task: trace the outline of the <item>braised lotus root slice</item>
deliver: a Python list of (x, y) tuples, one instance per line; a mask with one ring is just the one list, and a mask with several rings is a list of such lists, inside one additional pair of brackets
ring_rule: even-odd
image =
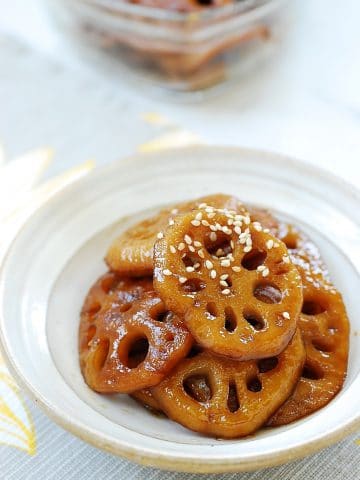
[(149, 389), (141, 389), (143, 390), (136, 391), (131, 394), (131, 398), (132, 397), (140, 403), (146, 408), (156, 413), (160, 413), (161, 412), (161, 408), (158, 401), (155, 398), (151, 390)]
[(308, 270), (304, 270), (304, 300), (299, 322), (299, 327), (302, 334), (306, 352), (306, 360), (302, 375), (292, 395), (270, 420), (268, 424), (273, 426), (287, 424), (310, 414), (326, 405), (340, 390), (346, 377), (349, 345), (349, 324), (344, 304), (340, 293), (333, 287), (319, 287), (316, 283), (306, 280)]
[(89, 350), (89, 344), (95, 335), (97, 328), (97, 321), (99, 313), (107, 309), (110, 305), (114, 306), (117, 305), (120, 310), (124, 311), (128, 309), (136, 299), (140, 298), (146, 291), (153, 291), (152, 278), (141, 278), (135, 279), (121, 277), (113, 272), (108, 272), (101, 276), (90, 289), (85, 299), (81, 312), (79, 330), (79, 343), (80, 363), (82, 367)]
[(133, 302), (129, 309), (125, 310), (115, 304), (98, 314), (96, 325), (96, 333), (89, 345), (89, 350), (84, 363), (83, 373), (86, 381), (91, 388), (98, 392), (107, 393), (115, 392), (122, 393), (129, 393), (155, 385), (160, 382), (181, 359), (185, 357), (192, 344), (191, 336), (180, 318), (168, 310), (155, 292), (149, 292)]
[(216, 353), (243, 360), (273, 356), (279, 354), (286, 346), (294, 334), (302, 303), (302, 286), (300, 276), (295, 266), (290, 263), (286, 246), (270, 234), (263, 231), (259, 225), (251, 224), (248, 215), (234, 214), (218, 209), (208, 207), (177, 217), (174, 225), (168, 227), (163, 238), (156, 242), (155, 251), (154, 287), (169, 309), (184, 317), (186, 324), (198, 343)]
[(158, 235), (171, 223), (174, 216), (180, 213), (184, 213), (196, 208), (201, 204), (205, 203), (216, 207), (229, 209), (240, 208), (239, 200), (232, 196), (221, 194), (214, 194), (191, 201), (178, 204), (162, 210), (157, 214), (150, 218), (144, 220), (131, 227), (114, 240), (107, 253), (105, 260), (111, 270), (132, 276), (139, 276), (152, 274), (153, 268), (153, 248)]
[(208, 352), (204, 352), (192, 358), (183, 360), (166, 379), (152, 389), (153, 394), (168, 417), (186, 427), (198, 432), (223, 438), (235, 438), (245, 436), (254, 432), (263, 425), (274, 412), (290, 395), (301, 373), (305, 355), (300, 333), (297, 331), (287, 348), (278, 356), (266, 359), (241, 362), (231, 359), (212, 355)]

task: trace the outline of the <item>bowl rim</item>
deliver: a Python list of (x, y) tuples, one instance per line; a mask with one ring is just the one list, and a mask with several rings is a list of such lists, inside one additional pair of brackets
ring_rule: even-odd
[[(243, 15), (245, 24), (251, 15), (256, 14), (257, 18), (265, 15), (286, 1), (284, 0), (243, 0), (239, 2), (217, 7), (205, 8), (203, 10), (186, 12), (181, 12), (174, 10), (168, 10), (164, 8), (146, 6), (139, 4), (132, 3), (128, 0), (77, 0), (78, 3), (88, 8), (94, 8), (106, 15), (119, 15), (123, 14), (137, 16), (146, 19), (164, 21), (182, 24), (193, 25), (210, 22)], [(63, 3), (69, 0), (61, 0)]]
[[(122, 445), (113, 445), (102, 432), (66, 415), (60, 408), (47, 400), (16, 366), (16, 361), (12, 356), (2, 326), (3, 320), (1, 312), (0, 321), (0, 351), (9, 370), (18, 384), (41, 409), (46, 415), (58, 425), (84, 441), (102, 450), (135, 462), (144, 466), (193, 473), (219, 473), (249, 471), (275, 466), (302, 458), (329, 446), (356, 431), (360, 426), (360, 411), (338, 426), (325, 434), (320, 433), (317, 437), (305, 444), (296, 446), (289, 451), (285, 448), (271, 455), (259, 453), (246, 459), (227, 458), (221, 461), (215, 458), (213, 462), (206, 459), (196, 461), (192, 458), (186, 457), (177, 452), (173, 452), (160, 456), (158, 451), (141, 446), (137, 447), (127, 443), (122, 438)], [(345, 195), (353, 200), (360, 201), (360, 190), (340, 177), (324, 169), (283, 154), (250, 148), (219, 146), (205, 146), (200, 145), (182, 148), (169, 149), (159, 152), (154, 152), (134, 154), (101, 166), (95, 169), (88, 175), (78, 180), (84, 183), (92, 175), (105, 172), (118, 166), (124, 168), (129, 163), (133, 164), (140, 159), (151, 161), (149, 157), (156, 157), (160, 155), (170, 156), (172, 152), (183, 152), (184, 155), (201, 150), (216, 149), (222, 154), (229, 152), (245, 155), (256, 154), (278, 164), (304, 169), (309, 173), (325, 180), (342, 191)], [(12, 246), (25, 227), (39, 211), (50, 201), (54, 198), (65, 194), (69, 190), (76, 187), (79, 183), (75, 182), (57, 191), (49, 198), (31, 209), (31, 200), (28, 206), (30, 213), (25, 218), (7, 246), (6, 252), (2, 255), (0, 269), (0, 283), (4, 282), (4, 267), (11, 252)], [(0, 311), (3, 312), (3, 301), (0, 297)]]

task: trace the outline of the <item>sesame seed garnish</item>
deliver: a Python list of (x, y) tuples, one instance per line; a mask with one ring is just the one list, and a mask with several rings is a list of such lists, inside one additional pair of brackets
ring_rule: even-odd
[(203, 257), (205, 257), (202, 249), (201, 248), (198, 252), (199, 257), (203, 259), (205, 258)]
[(253, 222), (253, 226), (256, 231), (260, 232), (262, 229), (262, 227), (260, 223), (258, 222)]
[(214, 279), (215, 279), (217, 275), (216, 270), (211, 270), (210, 275), (211, 278)]
[(262, 232), (266, 233), (270, 233), (270, 229), (266, 228), (262, 230), (264, 231)]
[(227, 221), (228, 226), (232, 226), (234, 221), (233, 220), (232, 218), (229, 218)]
[(181, 251), (185, 249), (185, 245), (182, 241), (180, 244), (179, 242), (178, 249), (180, 251)]
[(235, 233), (239, 235), (243, 234), (242, 233), (240, 226), (236, 225), (234, 229)]
[(208, 227), (209, 227), (210, 224), (209, 223), (207, 220), (202, 220), (201, 222), (203, 226)]
[(290, 315), (289, 312), (285, 311), (282, 313), (282, 315), (284, 318), (289, 320), (290, 319)]
[(173, 219), (169, 219), (169, 223), (168, 221), (169, 226), (171, 226), (175, 224), (175, 223)]
[(193, 269), (198, 269), (200, 267), (200, 263), (198, 262), (196, 263), (195, 263), (193, 267), (195, 268)]
[(191, 245), (188, 246), (189, 251), (194, 253), (195, 252), (195, 248)]
[(250, 252), (252, 250), (252, 246), (248, 245), (244, 247), (243, 251), (246, 253)]
[(271, 239), (270, 239), (266, 241), (266, 246), (268, 249), (272, 249), (274, 245), (274, 241)]
[(228, 285), (226, 281), (222, 280), (219, 281), (221, 282), (219, 282), (221, 286), (228, 287)]
[(187, 280), (187, 278), (185, 277), (179, 277), (179, 282), (181, 283), (185, 283)]
[(185, 242), (189, 245), (192, 244), (192, 240), (190, 236), (186, 234), (185, 234), (184, 238)]
[(249, 216), (245, 216), (244, 219), (244, 223), (247, 225), (249, 225), (251, 221)]
[(210, 219), (214, 218), (216, 214), (212, 212), (211, 213), (207, 213), (209, 214), (207, 215), (209, 219)]
[(266, 268), (262, 271), (262, 276), (265, 277), (269, 275), (269, 271), (268, 267), (264, 267)]
[(208, 213), (213, 213), (214, 211), (214, 207), (208, 206), (206, 206), (205, 211)]
[(260, 265), (257, 267), (257, 271), (259, 272), (263, 272), (261, 271), (265, 270), (266, 266), (264, 265)]
[(191, 224), (196, 227), (199, 226), (200, 226), (201, 222), (198, 220), (193, 220), (192, 219)]
[(286, 263), (290, 263), (290, 259), (288, 255), (284, 255), (282, 258), (283, 262)]
[(197, 241), (194, 241), (193, 243), (195, 247), (201, 247), (202, 246), (201, 242)]
[(234, 248), (234, 243), (232, 239), (230, 242), (230, 246), (233, 250)]
[(225, 289), (220, 292), (224, 295), (229, 295), (230, 293), (230, 289)]
[(176, 253), (177, 250), (176, 249), (172, 244), (170, 247), (171, 254), (172, 252), (173, 254)]
[(216, 251), (216, 256), (219, 257), (223, 255), (224, 255), (224, 250), (220, 248)]
[(221, 260), (220, 265), (221, 263), (221, 266), (225, 267), (229, 267), (230, 265), (230, 259), (223, 259), (225, 260)]
[(198, 212), (195, 216), (196, 221), (197, 220), (201, 220), (202, 218), (202, 212)]
[(232, 269), (234, 272), (240, 272), (241, 271), (241, 267), (237, 266), (233, 266)]
[(169, 269), (165, 269), (164, 271), (163, 269), (163, 274), (166, 276), (171, 276), (172, 274), (172, 273)]
[(176, 208), (175, 208), (171, 210), (171, 213), (176, 215), (177, 214), (179, 210)]
[(195, 267), (189, 266), (187, 268), (186, 266), (186, 271), (190, 273), (194, 272), (195, 269), (193, 268)]
[(216, 232), (217, 231), (217, 227), (214, 225), (210, 225), (209, 227), (211, 231)]
[(230, 276), (228, 274), (224, 274), (220, 276), (220, 280), (225, 280)]
[(208, 206), (207, 205), (206, 203), (202, 203), (197, 207), (200, 209), (204, 209)]
[(274, 248), (278, 248), (280, 246), (278, 242), (274, 242)]
[(210, 260), (206, 260), (205, 263), (206, 268), (210, 270), (213, 269), (213, 264)]
[(215, 232), (211, 232), (210, 235), (210, 240), (214, 242), (217, 240), (217, 236)]
[(164, 236), (162, 232), (160, 232), (157, 234), (157, 238), (159, 239), (163, 239)]

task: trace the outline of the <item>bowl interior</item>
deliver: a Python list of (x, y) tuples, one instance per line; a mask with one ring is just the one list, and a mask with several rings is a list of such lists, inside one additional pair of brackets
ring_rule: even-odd
[[(2, 340), (5, 351), (20, 378), (57, 421), (84, 438), (101, 447), (149, 464), (187, 470), (214, 471), (268, 465), (291, 458), (292, 452), (303, 455), (339, 436), (358, 416), (358, 406), (360, 358), (360, 307), (355, 294), (359, 289), (360, 257), (356, 240), (360, 238), (359, 219), (351, 216), (356, 198), (340, 184), (298, 164), (278, 157), (239, 149), (216, 149), (200, 148), (140, 157), (124, 163), (120, 162), (100, 170), (78, 184), (63, 191), (40, 209), (23, 228), (10, 250), (2, 271), (0, 296), (2, 311)], [(163, 418), (149, 413), (126, 395), (107, 396), (94, 393), (84, 383), (78, 366), (77, 333), (80, 309), (85, 295), (96, 278), (107, 269), (102, 260), (110, 241), (130, 224), (153, 212), (161, 205), (219, 191), (236, 194), (246, 202), (270, 208), (303, 228), (319, 246), (335, 283), (343, 295), (351, 322), (351, 345), (348, 376), (343, 390), (329, 405), (318, 412), (289, 426), (273, 429), (264, 429), (251, 437), (234, 441), (217, 440), (199, 435)]]

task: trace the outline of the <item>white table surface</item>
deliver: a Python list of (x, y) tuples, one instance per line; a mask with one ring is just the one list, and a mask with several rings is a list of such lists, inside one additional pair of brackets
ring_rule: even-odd
[[(341, 2), (333, 0), (293, 1), (290, 26), (287, 43), (274, 64), (249, 79), (244, 79), (219, 96), (201, 103), (179, 104), (148, 97), (145, 91), (132, 89), (126, 80), (107, 76), (105, 72), (83, 62), (65, 46), (60, 35), (53, 28), (40, 0), (0, 0), (0, 140), (10, 157), (40, 146), (52, 146), (56, 153), (55, 161), (48, 172), (50, 176), (89, 158), (95, 158), (99, 165), (134, 152), (138, 145), (164, 133), (164, 128), (144, 122), (141, 116), (146, 112), (156, 112), (167, 117), (175, 124), (200, 136), (205, 143), (237, 145), (266, 149), (292, 155), (327, 169), (359, 186), (360, 181), (360, 3), (356, 0)], [(30, 402), (26, 401), (37, 428), (38, 456), (32, 457), (0, 445), (0, 479), (131, 479), (194, 479), (198, 476), (174, 475), (140, 467), (99, 452), (55, 426)], [(353, 437), (322, 453), (284, 467), (246, 475), (212, 476), (208, 478), (240, 478), (248, 480), (273, 479), (296, 480), (343, 479), (360, 478), (360, 446), (355, 446)], [(330, 465), (329, 457), (335, 459)]]

